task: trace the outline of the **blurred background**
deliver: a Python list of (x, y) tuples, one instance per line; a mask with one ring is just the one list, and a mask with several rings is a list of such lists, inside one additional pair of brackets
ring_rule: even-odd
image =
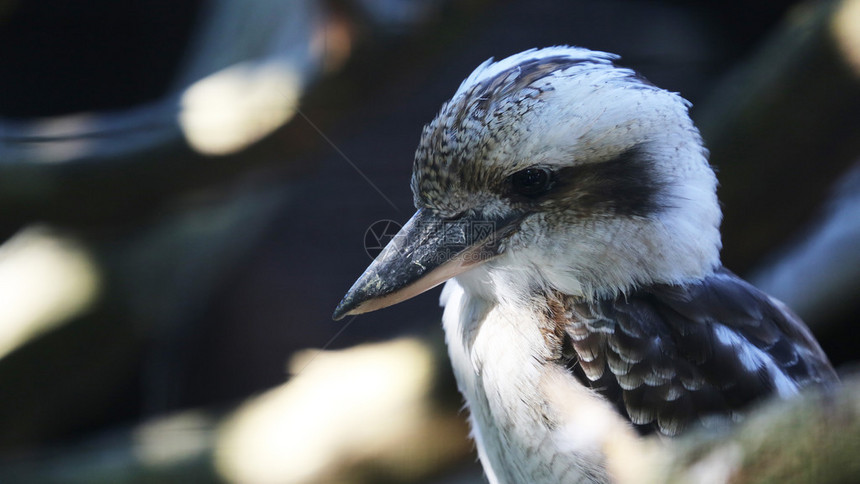
[(567, 44), (614, 52), (654, 83), (689, 98), (721, 181), (725, 265), (786, 302), (805, 318), (840, 371), (852, 368), (860, 344), (854, 328), (860, 297), (860, 1), (506, 0), (137, 0), (125, 1), (0, 0), (0, 482), (483, 483), (444, 350), (437, 290), (383, 311), (339, 322), (329, 319), (335, 305), (367, 265), (371, 224), (384, 219), (404, 223), (413, 212), (408, 178), (421, 129), (476, 65), (533, 47)]

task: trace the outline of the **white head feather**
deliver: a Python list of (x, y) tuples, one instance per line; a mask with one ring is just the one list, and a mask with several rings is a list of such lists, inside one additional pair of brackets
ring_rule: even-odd
[[(553, 171), (576, 169), (591, 175), (572, 180), (564, 193), (548, 193), (553, 202), (532, 203), (517, 229), (501, 243), (502, 255), (457, 278), (464, 286), (493, 298), (524, 298), (537, 287), (585, 297), (613, 296), (643, 284), (683, 282), (709, 274), (719, 263), (721, 213), (716, 196), (717, 182), (699, 134), (688, 115), (689, 103), (676, 94), (655, 87), (630, 70), (614, 66), (615, 55), (572, 47), (559, 46), (523, 52), (494, 63), (491, 59), (479, 66), (463, 83), (424, 131), (416, 156), (413, 182), (416, 204), (446, 217), (478, 212), (495, 218), (525, 209), (503, 192), (512, 174), (532, 166)], [(615, 194), (646, 197), (640, 210), (629, 200), (610, 200)]]

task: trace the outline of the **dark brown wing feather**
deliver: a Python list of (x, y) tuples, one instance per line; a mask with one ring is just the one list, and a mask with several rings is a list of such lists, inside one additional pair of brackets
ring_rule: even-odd
[(565, 363), (580, 380), (605, 396), (642, 431), (658, 430), (666, 435), (676, 435), (688, 427), (717, 420), (722, 417), (737, 418), (749, 404), (773, 394), (788, 397), (807, 385), (834, 385), (838, 379), (826, 356), (801, 320), (783, 305), (723, 268), (701, 281), (683, 286), (661, 285), (645, 288), (625, 297), (593, 303), (566, 301), (564, 348)]

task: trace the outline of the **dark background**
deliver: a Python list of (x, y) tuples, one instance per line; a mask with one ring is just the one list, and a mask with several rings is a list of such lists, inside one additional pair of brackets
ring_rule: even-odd
[[(839, 143), (857, 135), (858, 85), (850, 70), (815, 50), (798, 68), (761, 67), (762, 46), (781, 42), (786, 28), (813, 17), (824, 3), (720, 1), (422, 1), (333, 0), (316, 4), (323, 42), (338, 43), (323, 50), (293, 119), (249, 148), (209, 159), (177, 140), (118, 157), (102, 156), (39, 167), (25, 158), (1, 159), (0, 238), (8, 240), (25, 227), (40, 223), (75, 238), (92, 251), (104, 283), (97, 302), (56, 329), (27, 341), (0, 359), (0, 450), (42, 458), (41, 450), (74, 446), (106, 431), (186, 408), (223, 409), (286, 381), (285, 363), (297, 349), (336, 349), (407, 334), (438, 337), (438, 289), (402, 304), (343, 323), (330, 321), (331, 311), (370, 261), (363, 246), (366, 229), (377, 220), (407, 221), (412, 212), (409, 182), (413, 154), (422, 128), (474, 67), (490, 57), (498, 59), (532, 47), (568, 44), (621, 54), (623, 64), (639, 71), (656, 84), (690, 99), (721, 179), (724, 210), (724, 263), (739, 274), (750, 275), (779, 260), (787, 247), (807, 239), (824, 215), (832, 188), (860, 155), (855, 142)], [(30, 142), (17, 126), (80, 112), (113, 113), (160, 101), (176, 103), (175, 71), (188, 60), (193, 38), (215, 1), (14, 1), (0, 2), (0, 141), (9, 149)], [(856, 359), (855, 301), (816, 322), (814, 314), (804, 314), (837, 366)], [(757, 78), (780, 74), (769, 89), (781, 109), (767, 107), (747, 125), (733, 121), (724, 104), (761, 101)], [(792, 132), (769, 120), (768, 113), (789, 126), (794, 117), (831, 120), (821, 131)], [(832, 97), (795, 95), (798, 83)], [(8, 187), (48, 179), (21, 193)], [(754, 134), (734, 137), (726, 124)], [(725, 95), (747, 87), (752, 95)], [(441, 388), (452, 391), (450, 380), (442, 376)], [(843, 146), (825, 153), (818, 146)], [(856, 297), (857, 276), (848, 292)]]

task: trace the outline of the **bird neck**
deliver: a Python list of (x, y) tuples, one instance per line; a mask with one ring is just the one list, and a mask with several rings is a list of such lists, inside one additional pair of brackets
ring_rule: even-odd
[(621, 218), (589, 221), (587, 226), (575, 225), (557, 227), (551, 235), (537, 240), (530, 240), (518, 247), (511, 247), (498, 257), (467, 273), (460, 280), (471, 292), (480, 295), (485, 299), (508, 300), (521, 304), (537, 295), (555, 292), (588, 300), (614, 298), (654, 284), (680, 284), (703, 278), (720, 266), (719, 252), (721, 247), (719, 228), (719, 209), (695, 211), (671, 207), (651, 217)]
[(528, 304), (515, 304), (508, 300), (486, 299), (483, 290), (475, 291), (474, 279), (464, 287), (455, 279), (446, 285), (442, 298), (445, 309), (443, 320), (451, 361), (460, 390), (466, 399), (478, 452), (492, 484), (524, 483), (545, 484), (563, 482), (607, 482), (615, 472), (613, 457), (607, 450), (634, 442), (637, 438), (609, 403), (577, 382), (562, 364), (561, 343), (554, 333), (555, 324), (551, 319), (553, 299), (536, 297)]

